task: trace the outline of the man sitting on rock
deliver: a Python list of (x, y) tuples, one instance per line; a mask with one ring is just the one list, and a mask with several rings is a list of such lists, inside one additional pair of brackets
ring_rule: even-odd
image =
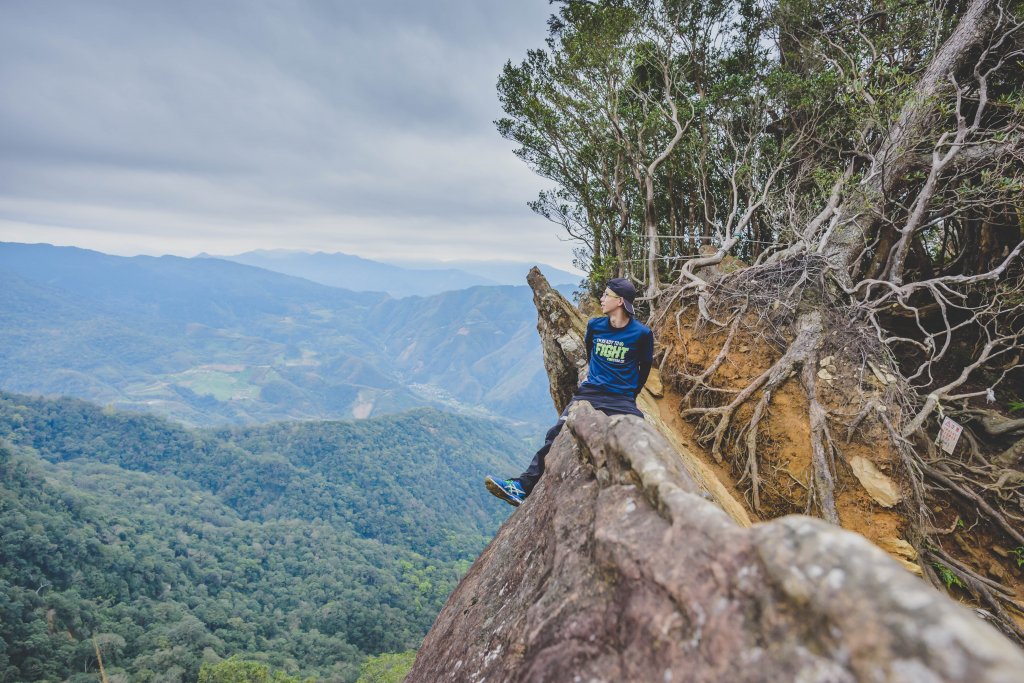
[(636, 405), (636, 398), (648, 378), (653, 358), (653, 335), (651, 330), (634, 318), (635, 287), (625, 278), (614, 278), (609, 281), (600, 301), (601, 311), (607, 316), (589, 319), (586, 333), (585, 346), (588, 359), (588, 377), (578, 388), (556, 424), (548, 430), (543, 446), (538, 450), (526, 471), (517, 478), (501, 480), (488, 476), (485, 480), (486, 487), (492, 494), (517, 507), (532, 491), (543, 474), (545, 457), (563, 425), (571, 405), (578, 400), (588, 401), (594, 408), (608, 415), (622, 414), (643, 415)]

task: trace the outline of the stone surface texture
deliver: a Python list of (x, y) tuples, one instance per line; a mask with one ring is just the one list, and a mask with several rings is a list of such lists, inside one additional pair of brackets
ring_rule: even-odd
[[(451, 681), (530, 682), (711, 682), (798, 681), (803, 683), (890, 682), (1018, 682), (1024, 679), (1024, 653), (996, 630), (904, 570), (895, 560), (860, 536), (809, 517), (792, 516), (745, 528), (722, 510), (688, 473), (675, 449), (651, 424), (632, 416), (607, 417), (584, 403), (577, 403), (548, 457), (546, 474), (528, 500), (514, 512), (453, 593), (428, 634), (406, 681), (413, 683)], [(545, 351), (564, 349), (554, 338), (545, 340)]]
[(579, 383), (586, 377), (587, 371), (586, 351), (583, 347), (586, 330), (586, 321), (575, 307), (558, 292), (551, 287), (538, 268), (534, 267), (528, 273), (527, 280), (533, 291), (534, 302), (538, 312), (538, 331), (541, 341), (545, 366), (549, 379), (549, 388), (556, 410), (560, 414), (568, 403)]

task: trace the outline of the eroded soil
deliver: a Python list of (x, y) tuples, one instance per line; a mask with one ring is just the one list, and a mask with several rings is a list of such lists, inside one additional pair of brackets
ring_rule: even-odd
[[(749, 401), (738, 410), (722, 452), (721, 463), (711, 456), (706, 438), (710, 425), (679, 414), (688, 404), (684, 397), (694, 384), (685, 377), (699, 373), (713, 361), (725, 340), (725, 333), (700, 335), (671, 319), (655, 332), (661, 354), (661, 382), (655, 402), (659, 418), (738, 502), (754, 522), (790, 514), (811, 512), (808, 504), (811, 457), (807, 397), (795, 376), (776, 390), (758, 430), (757, 463), (760, 506), (754, 507), (746, 452), (736, 438), (738, 429), (749, 422), (755, 400)], [(857, 421), (861, 405), (884, 392), (884, 382), (854, 363), (844, 366), (840, 355), (819, 370), (818, 396), (832, 417), (834, 444), (835, 497), (841, 525), (866, 537), (915, 574), (923, 574), (912, 543), (914, 531), (909, 513), (910, 483), (881, 420), (870, 417)], [(931, 535), (950, 555), (1012, 594), (1020, 607), (1024, 593), (1024, 576), (1012, 540), (980, 520), (972, 505), (959, 499), (928, 500), (935, 520)], [(715, 391), (694, 392), (688, 405), (722, 405), (772, 365), (780, 357), (780, 351), (764, 340), (741, 330), (733, 340), (725, 360), (707, 382)], [(953, 582), (949, 593), (967, 603), (970, 595)], [(1011, 616), (1024, 627), (1024, 608)], [(895, 492), (898, 502), (886, 497), (886, 486)]]

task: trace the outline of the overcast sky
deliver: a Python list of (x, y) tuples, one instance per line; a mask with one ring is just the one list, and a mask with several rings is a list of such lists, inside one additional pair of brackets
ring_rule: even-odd
[(43, 242), (86, 247), (117, 254), (230, 254), (257, 248), (289, 248), (345, 252), (378, 259), (523, 259), (568, 267), (572, 251), (558, 227), (534, 215), (525, 204), (547, 185), (512, 154), (513, 145), (498, 135), (492, 122), (501, 115), (494, 84), (504, 62), (523, 60), (527, 49), (544, 46), (548, 0), (318, 0), (0, 0), (0, 241)]

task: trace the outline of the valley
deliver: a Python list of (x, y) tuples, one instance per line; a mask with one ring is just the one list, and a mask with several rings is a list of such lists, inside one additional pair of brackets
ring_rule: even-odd
[(193, 425), (254, 424), (277, 420), (360, 419), (430, 405), (537, 427), (553, 417), (535, 331), (536, 314), (528, 286), (480, 286), (422, 297), (392, 298), (383, 293), (352, 292), (245, 265), (208, 258), (146, 257), (122, 258), (80, 249), (1, 243), (0, 258), (0, 387), (11, 391), (80, 397), (122, 409), (151, 411)]

